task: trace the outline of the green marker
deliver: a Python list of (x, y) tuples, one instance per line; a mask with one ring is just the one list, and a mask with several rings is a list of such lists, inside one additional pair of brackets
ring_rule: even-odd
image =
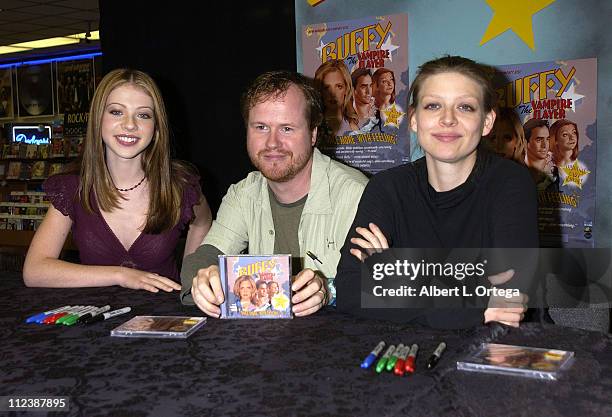
[(62, 324), (68, 326), (74, 325), (81, 316), (89, 312), (93, 311), (97, 307), (93, 306), (85, 306), (78, 311), (71, 314), (67, 316), (62, 317), (64, 320), (59, 324)]
[(385, 368), (387, 362), (390, 357), (394, 352), (395, 351), (395, 347), (394, 345), (390, 345), (384, 354), (379, 360), (377, 363), (376, 367), (376, 371), (377, 373), (381, 373)]
[[(80, 318), (81, 314), (74, 314), (76, 315), (72, 315), (61, 323), (62, 324), (68, 326), (74, 325), (77, 321)], [(85, 314), (84, 312), (83, 314)]]
[(57, 324), (59, 325), (64, 323), (66, 318), (74, 316), (72, 315), (74, 314), (71, 314), (61, 317), (57, 320), (56, 320), (55, 324)]
[(62, 324), (67, 318), (72, 316), (74, 315), (84, 307), (85, 306), (75, 306), (69, 310), (68, 314), (57, 319), (54, 324)]
[(394, 369), (395, 363), (396, 363), (398, 359), (397, 354), (398, 354), (403, 350), (404, 346), (403, 344), (399, 344), (392, 355), (390, 357), (387, 361), (386, 365), (386, 369), (389, 373), (390, 372)]

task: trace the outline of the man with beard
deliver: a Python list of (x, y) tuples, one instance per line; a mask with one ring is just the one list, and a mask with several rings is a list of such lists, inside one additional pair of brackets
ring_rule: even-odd
[[(195, 304), (207, 314), (216, 317), (220, 315), (219, 306), (225, 299), (219, 276), (218, 254), (238, 254), (247, 248), (250, 254), (290, 253), (296, 276), (292, 283), (293, 312), (297, 317), (314, 313), (330, 300), (328, 281), (335, 276), (341, 248), (353, 219), (367, 179), (359, 171), (332, 160), (315, 149), (318, 129), (323, 119), (323, 107), (320, 95), (309, 79), (298, 73), (282, 71), (264, 73), (257, 78), (242, 97), (242, 112), (247, 132), (247, 150), (252, 163), (259, 170), (250, 173), (247, 178), (231, 186), (223, 199), (216, 218), (202, 245), (183, 261), (181, 301), (185, 304)], [(307, 250), (316, 255), (317, 262), (306, 255)]]

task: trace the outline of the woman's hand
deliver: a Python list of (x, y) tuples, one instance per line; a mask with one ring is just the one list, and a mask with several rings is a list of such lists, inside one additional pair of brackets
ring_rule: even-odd
[(389, 249), (388, 241), (378, 226), (373, 223), (369, 223), (369, 228), (358, 227), (354, 230), (362, 237), (351, 238), (350, 242), (360, 247), (362, 250), (356, 248), (350, 249), (350, 253), (362, 262), (364, 262), (367, 257), (377, 252), (382, 252), (383, 249)]
[[(489, 307), (484, 311), (484, 322), (487, 323), (493, 321), (499, 322), (514, 327), (519, 327), (520, 322), (524, 317), (524, 313), (527, 309), (528, 295), (521, 293), (519, 295), (510, 297), (495, 296), (491, 296), (488, 303)], [(510, 270), (488, 277), (489, 280), (494, 286), (503, 284), (509, 281), (514, 275), (514, 270)]]
[(181, 285), (178, 283), (166, 277), (161, 276), (155, 273), (147, 272), (120, 266), (117, 272), (117, 281), (119, 285), (125, 288), (136, 289), (142, 289), (156, 293), (161, 289), (167, 292), (175, 290), (181, 291)]

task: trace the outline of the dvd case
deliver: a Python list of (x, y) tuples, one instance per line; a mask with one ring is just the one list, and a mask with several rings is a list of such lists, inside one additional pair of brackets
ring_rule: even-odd
[(221, 318), (226, 319), (238, 318), (285, 319), (293, 317), (291, 299), (291, 255), (219, 255), (220, 278), (225, 296), (225, 301), (221, 306)]
[(124, 337), (140, 337), (163, 338), (176, 338), (185, 339), (206, 323), (206, 317), (168, 316), (136, 316), (111, 331), (111, 336)]
[(457, 369), (466, 371), (510, 375), (549, 380), (556, 380), (561, 376), (561, 372), (569, 368), (573, 364), (574, 352), (561, 350), (489, 343), (482, 343), (476, 353), (457, 363)]

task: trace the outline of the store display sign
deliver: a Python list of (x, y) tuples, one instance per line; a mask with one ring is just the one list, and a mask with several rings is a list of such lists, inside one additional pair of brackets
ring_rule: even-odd
[(64, 112), (64, 122), (63, 127), (65, 136), (81, 136), (86, 135), (89, 112)]
[(13, 134), (13, 142), (19, 143), (40, 145), (38, 144), (49, 144), (51, 137), (51, 125), (31, 125), (25, 126), (13, 126), (12, 130)]

